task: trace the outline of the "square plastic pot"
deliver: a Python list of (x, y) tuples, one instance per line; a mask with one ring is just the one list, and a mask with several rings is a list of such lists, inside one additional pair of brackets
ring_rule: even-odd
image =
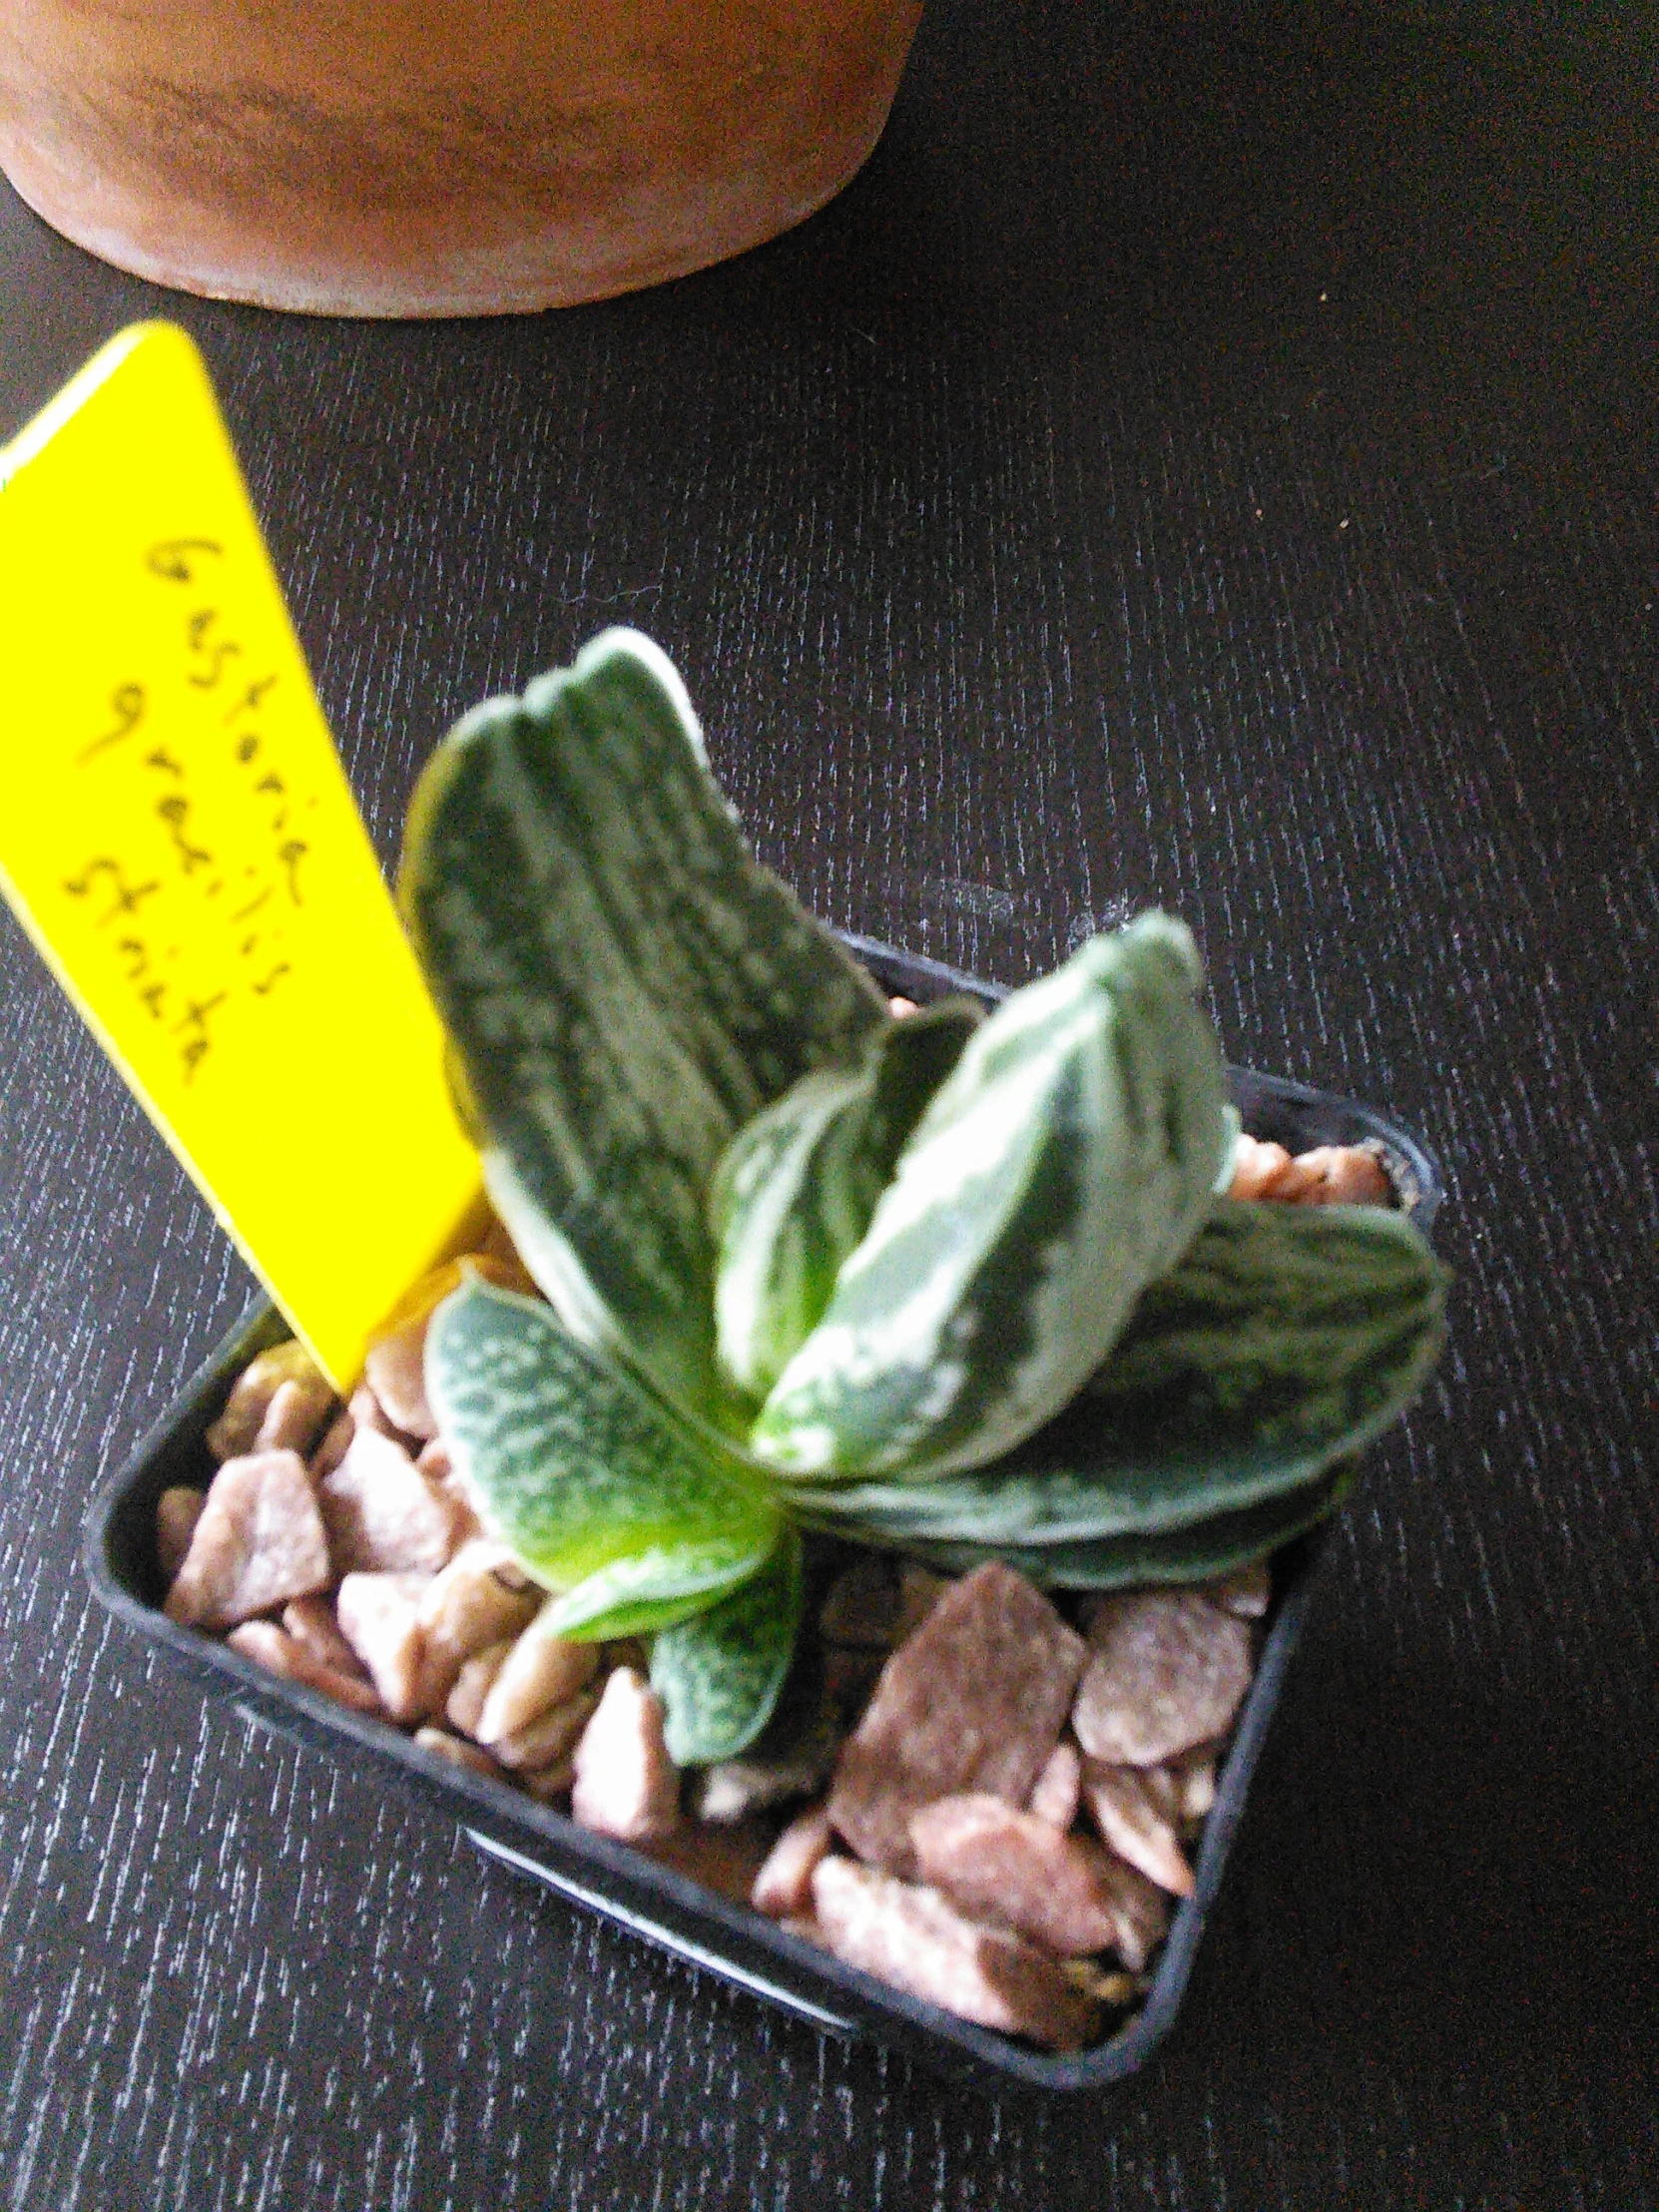
[[(245, 1718), (363, 1774), (377, 1768), (460, 1825), (480, 1852), (555, 1893), (834, 2036), (871, 2039), (905, 2051), (931, 2069), (1002, 2091), (1100, 2092), (1144, 2066), (1177, 2016), (1305, 1616), (1323, 1545), (1319, 1531), (1286, 1546), (1275, 1558), (1275, 1592), (1252, 1686), (1231, 1738), (1197, 1856), (1195, 1893), (1177, 1909), (1142, 2008), (1105, 2041), (1081, 2052), (1054, 2054), (1027, 2046), (894, 1989), (630, 1847), (589, 1832), (505, 1785), (471, 1774), (423, 1751), (391, 1724), (357, 1715), (315, 1692), (276, 1678), (211, 1636), (176, 1625), (161, 1610), (165, 1589), (154, 1542), (157, 1498), (173, 1483), (201, 1485), (213, 1466), (204, 1437), (236, 1377), (256, 1352), (289, 1333), (264, 1301), (244, 1317), (127, 1461), (97, 1490), (86, 1523), (85, 1557), (93, 1586), (105, 1605), (209, 1695), (230, 1699)], [(1436, 1163), (1414, 1139), (1369, 1107), (1252, 1071), (1229, 1069), (1230, 1086), (1248, 1131), (1298, 1152), (1324, 1143), (1375, 1143), (1411, 1218), (1425, 1230), (1442, 1194)], [(844, 940), (885, 988), (923, 1002), (960, 989), (991, 1003), (1005, 993), (937, 963), (850, 935)]]

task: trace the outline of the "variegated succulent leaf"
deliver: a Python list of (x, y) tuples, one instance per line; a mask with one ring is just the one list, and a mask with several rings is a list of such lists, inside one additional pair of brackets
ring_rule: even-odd
[(680, 1541), (613, 1560), (549, 1603), (544, 1622), (547, 1632), (578, 1642), (601, 1642), (654, 1633), (707, 1609), (757, 1574), (770, 1554), (749, 1539), (732, 1537)]
[(785, 1530), (761, 1572), (713, 1607), (656, 1636), (650, 1662), (650, 1684), (664, 1702), (666, 1747), (676, 1766), (700, 1765), (737, 1756), (759, 1736), (776, 1707), (793, 1655), (801, 1617), (803, 1586), (801, 1539), (793, 1528)]
[(1233, 1515), (1317, 1481), (1333, 1464), (1359, 1452), (1415, 1398), (1443, 1341), (1445, 1273), (1405, 1217), (1379, 1209), (1221, 1201), (1177, 1267), (1145, 1290), (1125, 1331), (1083, 1393), (1025, 1444), (988, 1466), (931, 1480), (854, 1483), (830, 1489), (780, 1486), (781, 1498), (840, 1528), (883, 1540), (1028, 1547), (1084, 1544), (1184, 1526), (1204, 1515)]
[(576, 1592), (605, 1569), (616, 1573), (618, 1593), (639, 1601), (696, 1594), (710, 1599), (761, 1564), (777, 1543), (781, 1511), (751, 1470), (676, 1415), (629, 1375), (571, 1337), (549, 1307), (473, 1277), (438, 1305), (428, 1327), (424, 1357), (427, 1394), (454, 1461), (487, 1526), (511, 1547), (531, 1574), (557, 1592)]
[(959, 996), (938, 1002), (876, 1030), (855, 1073), (811, 1073), (739, 1131), (716, 1171), (711, 1197), (711, 1225), (718, 1252), (714, 1299), (718, 1355), (725, 1380), (758, 1404), (820, 1319), (832, 1293), (839, 1267), (864, 1235), (903, 1145), (984, 1015), (978, 1004)]
[(1009, 997), (975, 1033), (904, 1147), (864, 1237), (843, 1264), (825, 1314), (784, 1371), (750, 1432), (751, 1449), (792, 1477), (833, 1481), (890, 1473), (919, 1478), (984, 1464), (1009, 1450), (1058, 1412), (1102, 1360), (1146, 1284), (1178, 1260), (1208, 1211), (1225, 1133), (1225, 1087), (1220, 1047), (1197, 998), (1202, 975), (1190, 931), (1156, 911), (1113, 934), (1092, 938), (1062, 969)]
[(572, 668), (536, 680), (522, 697), (490, 701), (461, 720), (426, 768), (411, 807), (398, 892), (408, 929), (459, 1061), (465, 1112), (482, 1135), (487, 1185), (526, 1262), (575, 1334), (624, 1358), (680, 1408), (719, 1426), (732, 1418), (714, 1367), (713, 1253), (705, 1209), (714, 1168), (737, 1130), (814, 1068), (856, 1067), (864, 1042), (890, 1019), (879, 991), (777, 878), (754, 861), (709, 771), (697, 722), (672, 664), (643, 636), (611, 630), (587, 645)]
[(1344, 1499), (1353, 1483), (1353, 1463), (1345, 1461), (1313, 1482), (1238, 1511), (1209, 1514), (1190, 1523), (1161, 1530), (1049, 1545), (1021, 1545), (1017, 1543), (909, 1542), (890, 1546), (942, 1573), (961, 1575), (997, 1557), (1043, 1587), (1078, 1590), (1108, 1590), (1147, 1583), (1186, 1584), (1202, 1581), (1266, 1557), (1328, 1516)]

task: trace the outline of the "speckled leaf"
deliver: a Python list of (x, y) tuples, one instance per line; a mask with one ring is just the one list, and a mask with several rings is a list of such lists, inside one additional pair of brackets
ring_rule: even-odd
[(830, 1301), (838, 1269), (863, 1236), (902, 1147), (983, 1017), (980, 1006), (954, 997), (877, 1030), (855, 1074), (810, 1074), (740, 1131), (719, 1164), (711, 1197), (711, 1223), (718, 1250), (715, 1304), (719, 1360), (728, 1382), (756, 1400), (763, 1398)]
[(1080, 1542), (1041, 1546), (915, 1542), (892, 1546), (941, 1572), (965, 1573), (996, 1556), (1042, 1586), (1071, 1589), (1111, 1589), (1145, 1583), (1186, 1583), (1204, 1580), (1266, 1556), (1329, 1515), (1353, 1487), (1352, 1463), (1344, 1462), (1318, 1480), (1235, 1513), (1217, 1513), (1187, 1526)]
[(1379, 1210), (1221, 1201), (1179, 1266), (1144, 1293), (1122, 1338), (1083, 1395), (1022, 1447), (986, 1468), (927, 1482), (847, 1485), (827, 1494), (783, 1491), (833, 1517), (835, 1525), (885, 1537), (1027, 1547), (1083, 1543), (1190, 1524), (1204, 1513), (1233, 1513), (1304, 1486), (1365, 1446), (1414, 1399), (1442, 1344), (1445, 1273), (1403, 1216)]
[(613, 1561), (552, 1602), (544, 1621), (546, 1631), (578, 1641), (596, 1642), (656, 1632), (702, 1611), (754, 1576), (767, 1560), (768, 1548), (743, 1539), (715, 1538), (654, 1547)]
[(665, 1704), (667, 1748), (677, 1766), (700, 1765), (735, 1756), (757, 1739), (774, 1709), (793, 1656), (802, 1608), (802, 1547), (798, 1534), (788, 1529), (760, 1574), (717, 1605), (657, 1636), (652, 1651), (650, 1680)]
[(839, 1480), (894, 1470), (924, 1474), (983, 1464), (1013, 1447), (1061, 1408), (1104, 1357), (1145, 1284), (1177, 1259), (1209, 1208), (1224, 1141), (1224, 1078), (1218, 1043), (1196, 1000), (1201, 970), (1189, 931), (1156, 912), (1113, 935), (1092, 939), (1057, 973), (1012, 995), (977, 1031), (906, 1145), (865, 1237), (842, 1267), (829, 1309), (780, 1378), (750, 1435), (756, 1452), (794, 1475)]
[(411, 805), (400, 883), (402, 912), (461, 1065), (466, 1112), (482, 1136), (487, 1184), (526, 1262), (575, 1335), (618, 1350), (672, 1401), (715, 1423), (730, 1418), (714, 1372), (708, 1186), (735, 1130), (814, 1067), (856, 1065), (863, 1041), (889, 1019), (879, 992), (778, 880), (752, 859), (707, 768), (699, 729), (674, 668), (647, 639), (613, 630), (586, 647), (574, 665), (467, 715), (430, 762)]
[(426, 1391), (458, 1470), (477, 1498), (484, 1517), (540, 1580), (567, 1592), (614, 1563), (657, 1556), (686, 1565), (694, 1553), (709, 1565), (723, 1557), (734, 1574), (768, 1555), (776, 1539), (778, 1511), (745, 1467), (672, 1415), (638, 1384), (571, 1338), (548, 1307), (471, 1278), (439, 1305), (428, 1328), (425, 1357)]

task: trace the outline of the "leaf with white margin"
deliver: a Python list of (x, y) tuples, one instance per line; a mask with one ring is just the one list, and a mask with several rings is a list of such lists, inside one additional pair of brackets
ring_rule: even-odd
[(1014, 1543), (907, 1542), (891, 1546), (944, 1574), (964, 1574), (996, 1557), (1042, 1587), (1077, 1590), (1107, 1590), (1154, 1583), (1191, 1585), (1265, 1558), (1330, 1515), (1348, 1494), (1354, 1482), (1354, 1463), (1345, 1460), (1318, 1480), (1236, 1512), (1211, 1514), (1184, 1526), (1046, 1546), (1024, 1546)]
[(537, 678), (522, 697), (488, 701), (458, 723), (427, 766), (411, 804), (399, 881), (399, 904), (452, 1045), (462, 1109), (481, 1142), (487, 1188), (523, 1259), (574, 1334), (625, 1359), (680, 1408), (720, 1428), (738, 1421), (715, 1373), (707, 1194), (718, 1161), (739, 1128), (814, 1068), (857, 1066), (865, 1040), (891, 1020), (878, 989), (779, 880), (754, 860), (708, 769), (700, 730), (676, 670), (647, 638), (613, 629), (583, 648), (573, 668)]
[(1089, 1384), (1060, 1415), (1015, 1451), (986, 1467), (933, 1480), (854, 1484), (824, 1491), (780, 1485), (780, 1497), (827, 1523), (879, 1540), (1028, 1547), (1087, 1543), (1181, 1527), (1206, 1514), (1235, 1514), (1315, 1482), (1335, 1463), (1358, 1454), (1416, 1398), (1443, 1342), (1446, 1272), (1404, 1216), (1375, 1208), (1221, 1201), (1178, 1266), (1145, 1291), (1125, 1332)]
[(721, 1370), (737, 1389), (760, 1401), (826, 1310), (841, 1264), (862, 1238), (904, 1143), (985, 1016), (974, 1001), (954, 996), (877, 1030), (857, 1072), (807, 1075), (739, 1132), (717, 1168), (710, 1201), (711, 1224), (719, 1251), (714, 1297)]
[(1099, 1365), (1147, 1283), (1178, 1260), (1208, 1211), (1225, 1133), (1225, 1086), (1219, 1043), (1197, 1000), (1202, 972), (1189, 930), (1153, 911), (1117, 933), (1092, 939), (1058, 972), (1009, 996), (975, 1034), (904, 1148), (864, 1238), (843, 1264), (828, 1309), (779, 1380), (749, 1435), (753, 1451), (791, 1477), (840, 1481), (883, 1472), (922, 1477), (982, 1464), (1005, 1453), (1056, 1413)]

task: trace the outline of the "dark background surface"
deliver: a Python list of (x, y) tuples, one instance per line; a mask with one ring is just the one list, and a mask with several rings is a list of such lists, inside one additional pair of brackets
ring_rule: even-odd
[(1159, 899), (1199, 931), (1230, 1056), (1386, 1104), (1442, 1153), (1451, 1193), (1436, 1240), (1457, 1271), (1452, 1349), (1420, 1409), (1379, 1449), (1344, 1520), (1180, 2027), (1159, 2063), (1109, 2104), (993, 2102), (834, 2043), (487, 1870), (443, 1823), (204, 1706), (91, 1606), (77, 1558), (85, 1500), (249, 1296), (247, 1278), (4, 914), (0, 936), (0, 2188), (11, 2208), (811, 2207), (1251, 2212), (1257, 2207), (1645, 2212), (1659, 2199), (1656, 2034), (1655, 1000), (1656, 184), (1651, 19), (1639, 8), (1557, 26), (1552, 10), (1158, 7), (938, 0), (874, 161), (822, 218), (735, 265), (640, 297), (539, 318), (429, 327), (309, 322), (161, 295), (63, 245), (0, 187), (0, 437), (126, 320), (173, 312), (206, 347), (351, 777), (388, 859), (415, 769), (457, 711), (562, 659), (607, 621), (645, 626), (680, 662), (759, 850), (831, 919), (1017, 981), (1090, 926)]

